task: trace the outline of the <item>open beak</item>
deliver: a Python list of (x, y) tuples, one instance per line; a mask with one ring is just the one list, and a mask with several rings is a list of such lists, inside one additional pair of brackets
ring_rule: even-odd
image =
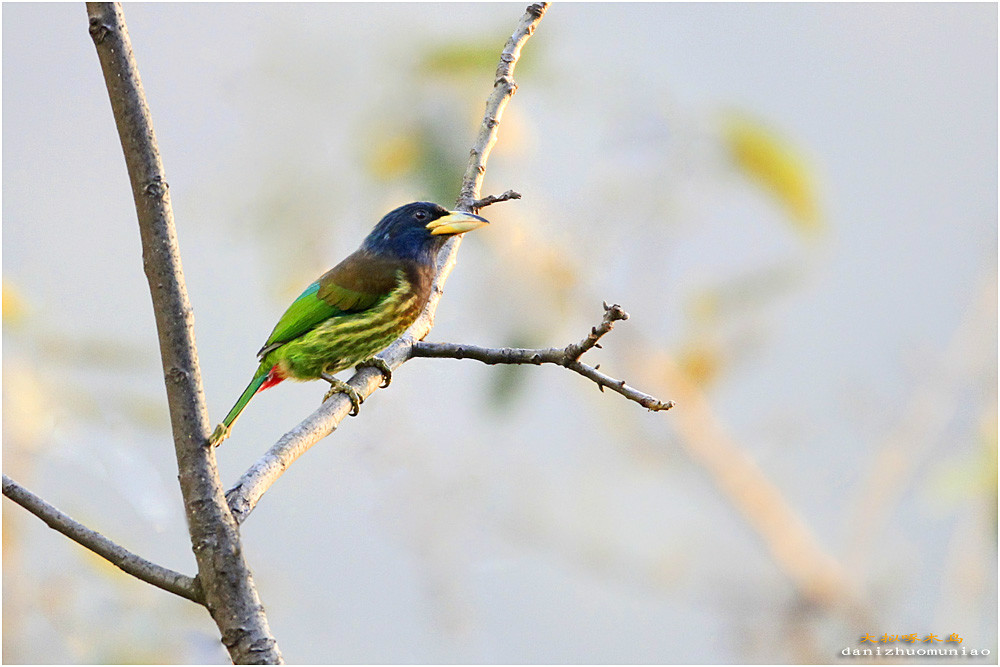
[(453, 211), (448, 214), (432, 221), (425, 226), (430, 230), (432, 235), (451, 235), (464, 233), (478, 228), (490, 223), (487, 220), (479, 216), (468, 213), (457, 211)]

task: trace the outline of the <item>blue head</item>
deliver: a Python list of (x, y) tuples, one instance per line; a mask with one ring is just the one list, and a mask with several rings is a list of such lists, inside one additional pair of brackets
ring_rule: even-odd
[(378, 254), (390, 254), (406, 260), (413, 260), (424, 263), (432, 264), (443, 243), (451, 236), (473, 230), (489, 223), (484, 218), (464, 212), (450, 211), (436, 204), (428, 202), (415, 202), (400, 207), (387, 214), (364, 240), (361, 249)]

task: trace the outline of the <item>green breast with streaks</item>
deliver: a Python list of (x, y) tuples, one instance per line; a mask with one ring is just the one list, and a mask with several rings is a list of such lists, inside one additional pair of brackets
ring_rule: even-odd
[(389, 345), (401, 335), (418, 316), (424, 304), (412, 288), (411, 283), (401, 276), (398, 286), (383, 300), (367, 310), (334, 316), (298, 338), (285, 344), (268, 354), (264, 361), (267, 365), (279, 364), (291, 379), (304, 380), (317, 379), (322, 372), (335, 373), (353, 366), (369, 358)]

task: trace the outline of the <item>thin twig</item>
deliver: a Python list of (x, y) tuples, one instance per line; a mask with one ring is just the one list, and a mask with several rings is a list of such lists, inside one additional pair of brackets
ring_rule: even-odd
[(598, 340), (612, 329), (614, 321), (628, 319), (628, 314), (617, 305), (611, 306), (605, 305), (605, 316), (600, 326), (592, 328), (591, 333), (581, 343), (574, 343), (562, 348), (531, 349), (519, 348), (488, 348), (461, 344), (417, 342), (411, 347), (411, 357), (469, 359), (473, 359), (488, 364), (555, 364), (576, 372), (595, 382), (602, 391), (607, 388), (612, 390), (652, 411), (670, 410), (676, 404), (672, 401), (663, 401), (628, 386), (624, 380), (619, 380), (600, 372), (597, 368), (582, 363), (578, 360), (585, 352), (598, 345)]
[(149, 561), (129, 551), (95, 531), (78, 522), (34, 494), (4, 474), (2, 478), (2, 494), (39, 518), (53, 529), (107, 560), (125, 572), (143, 581), (197, 603), (203, 604), (203, 595), (197, 580)]
[[(248, 469), (227, 493), (230, 509), (237, 522), (243, 522), (266, 491), (299, 456), (320, 440), (333, 432), (350, 411), (351, 405), (347, 396), (341, 393), (335, 395), (294, 428), (283, 436), (252, 466)], [(537, 3), (528, 6), (502, 52), (496, 73), (493, 90), (487, 102), (479, 133), (472, 149), (456, 206), (460, 210), (471, 212), (479, 197), (488, 157), (495, 142), (502, 113), (516, 89), (513, 74), (523, 46), (545, 13), (548, 3)], [(403, 336), (378, 355), (393, 370), (410, 358), (410, 350), (415, 340), (423, 339), (433, 327), (434, 317), (446, 280), (455, 264), (461, 236), (454, 236), (446, 243), (437, 259), (436, 274), (430, 298), (421, 315)], [(348, 382), (365, 399), (381, 385), (383, 377), (378, 368), (362, 367)]]
[(504, 201), (521, 199), (522, 195), (520, 193), (513, 190), (508, 190), (500, 195), (489, 195), (483, 198), (475, 200), (472, 204), (473, 211), (476, 211), (487, 206)]
[(181, 488), (191, 540), (206, 604), (234, 663), (281, 663), (281, 654), (272, 635), (243, 552), (238, 527), (227, 507), (213, 449), (207, 446), (209, 425), (194, 337), (193, 313), (186, 291), (167, 184), (148, 107), (121, 7), (119, 3), (87, 3), (90, 30), (101, 64), (125, 158), (138, 216), (145, 268), (153, 303)]

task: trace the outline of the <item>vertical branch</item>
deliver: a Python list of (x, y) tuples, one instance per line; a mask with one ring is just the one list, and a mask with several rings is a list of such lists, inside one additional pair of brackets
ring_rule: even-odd
[(497, 140), (500, 121), (507, 104), (517, 88), (513, 75), (523, 45), (533, 33), (537, 24), (544, 15), (549, 3), (543, 2), (529, 5), (503, 50), (495, 75), (494, 88), (486, 103), (486, 110), (476, 142), (470, 152), (470, 159), (464, 175), (460, 192), (456, 205), (460, 210), (471, 211), (479, 195), (485, 172), (485, 166), (491, 151)]
[[(350, 411), (350, 403), (345, 394), (338, 394), (325, 402), (314, 412), (272, 446), (267, 453), (245, 472), (227, 494), (231, 508), (239, 523), (243, 522), (266, 491), (298, 457), (321, 439), (333, 432)], [(472, 149), (456, 206), (459, 210), (472, 211), (479, 194), (489, 154), (496, 141), (501, 116), (516, 88), (512, 75), (523, 46), (545, 13), (548, 2), (529, 5), (503, 49), (495, 77), (493, 90), (487, 101), (479, 133)], [(443, 286), (455, 264), (461, 236), (453, 236), (444, 246), (438, 256), (431, 295), (422, 313), (403, 336), (378, 355), (394, 370), (409, 359), (413, 342), (424, 338), (433, 327), (435, 313), (443, 291)], [(348, 382), (364, 399), (374, 392), (382, 383), (382, 373), (376, 369), (367, 367), (358, 370)]]
[[(531, 36), (548, 7), (549, 2), (539, 2), (528, 6), (501, 52), (500, 61), (496, 70), (493, 90), (488, 98), (477, 138), (471, 150), (468, 163), (456, 202), (456, 209), (473, 213), (475, 203), (479, 196), (489, 155), (498, 138), (498, 130), (503, 113), (517, 88), (513, 75), (523, 45)], [(422, 340), (433, 327), (437, 305), (443, 293), (444, 284), (454, 267), (462, 238), (460, 234), (449, 239), (440, 252), (436, 266), (436, 277), (433, 283), (431, 295), (423, 313), (410, 329), (415, 340)]]
[(188, 525), (206, 605), (219, 628), (222, 639), (235, 663), (280, 663), (281, 655), (272, 636), (248, 566), (244, 559), (237, 524), (228, 510), (217, 469), (213, 448), (206, 446), (209, 426), (195, 344), (192, 311), (185, 288), (168, 189), (147, 104), (120, 4), (116, 3), (87, 3), (90, 30), (101, 64), (125, 158), (137, 212), (143, 251), (143, 262), (152, 297), (182, 493)]

